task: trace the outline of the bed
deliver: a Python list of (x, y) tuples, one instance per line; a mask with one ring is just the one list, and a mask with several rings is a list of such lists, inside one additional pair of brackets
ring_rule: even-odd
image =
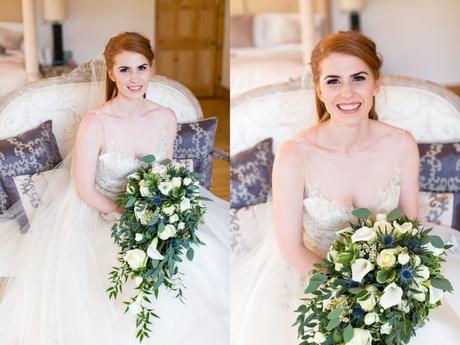
[(26, 83), (27, 77), (25, 66), (24, 55), (22, 45), (23, 38), (22, 29), (22, 24), (9, 22), (0, 22), (0, 91), (0, 99), (20, 86)]
[(305, 69), (303, 60), (300, 27), (300, 18), (298, 13), (264, 13), (252, 15), (240, 15), (230, 16), (230, 62), (231, 66), (230, 81), (230, 92), (232, 99), (249, 90), (268, 85), (284, 82), (302, 75)]

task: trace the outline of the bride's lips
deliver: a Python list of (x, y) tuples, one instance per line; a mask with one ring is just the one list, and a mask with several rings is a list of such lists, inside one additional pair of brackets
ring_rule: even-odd
[(132, 86), (127, 86), (128, 90), (134, 93), (138, 93), (142, 91), (143, 88), (142, 85), (130, 85)]
[(350, 102), (346, 103), (339, 103), (335, 106), (344, 114), (352, 114), (357, 113), (362, 104), (361, 102)]

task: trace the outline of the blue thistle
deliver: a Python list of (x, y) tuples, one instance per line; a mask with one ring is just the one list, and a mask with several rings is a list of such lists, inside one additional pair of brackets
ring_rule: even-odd
[(419, 249), (420, 245), (420, 244), (419, 240), (415, 238), (412, 238), (407, 241), (407, 245), (408, 249), (409, 249), (413, 252), (415, 252)]
[(163, 201), (161, 197), (162, 196), (156, 195), (154, 197), (153, 195), (152, 201), (151, 201), (153, 205), (157, 206), (161, 205), (162, 201)]
[(410, 283), (413, 279), (414, 277), (414, 273), (412, 268), (410, 267), (403, 267), (400, 272), (400, 280), (401, 282), (406, 284)]
[(356, 326), (357, 324), (364, 315), (364, 311), (361, 307), (360, 305), (355, 305), (357, 306), (353, 307), (351, 314), (351, 320), (352, 325)]
[(186, 192), (186, 196), (189, 197), (191, 197), (193, 194), (194, 190), (192, 188), (188, 188)]
[(360, 283), (355, 281), (351, 279), (348, 282), (348, 287), (351, 288), (359, 287), (360, 285)]
[(395, 242), (395, 238), (391, 235), (389, 234), (385, 234), (387, 235), (384, 235), (382, 240), (385, 246), (393, 246)]
[(171, 243), (172, 247), (174, 247), (174, 248), (178, 246), (179, 245), (179, 241), (175, 239), (170, 241), (172, 242)]

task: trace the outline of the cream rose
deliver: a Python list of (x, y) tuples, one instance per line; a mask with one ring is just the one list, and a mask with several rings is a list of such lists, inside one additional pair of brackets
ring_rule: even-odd
[(175, 236), (177, 231), (176, 232), (176, 228), (173, 225), (169, 224), (167, 224), (164, 229), (164, 230), (159, 233), (159, 238), (163, 240), (166, 240), (170, 238)]
[(358, 259), (351, 265), (352, 275), (352, 280), (356, 281), (361, 283), (362, 280), (366, 274), (374, 269), (374, 264), (365, 259)]
[(371, 293), (369, 297), (365, 300), (358, 300), (358, 304), (362, 307), (363, 310), (368, 311), (372, 311), (374, 308), (376, 304), (376, 299), (373, 293)]
[(421, 264), (421, 260), (419, 256), (417, 255), (415, 255), (414, 260), (414, 266), (416, 267), (420, 265)]
[(390, 232), (393, 230), (393, 226), (388, 222), (385, 220), (377, 220), (374, 224), (373, 228), (377, 233), (377, 231), (389, 233)]
[(139, 181), (141, 178), (138, 172), (135, 172), (127, 176), (127, 180), (128, 179)]
[(169, 223), (171, 223), (171, 224), (176, 222), (180, 219), (179, 218), (177, 214), (175, 214), (169, 217)]
[(179, 230), (183, 230), (185, 227), (185, 223), (181, 222), (179, 222), (178, 227)]
[(171, 182), (161, 182), (158, 187), (160, 191), (163, 195), (168, 195), (170, 191), (171, 191), (173, 187)]
[(372, 337), (371, 333), (367, 330), (359, 328), (353, 328), (353, 337), (350, 341), (345, 344), (348, 345), (371, 345), (372, 343)]
[(140, 182), (139, 180), (139, 188), (141, 196), (146, 197), (151, 197), (153, 195), (150, 191), (148, 187), (146, 186), (145, 181), (143, 178)]
[(402, 234), (404, 234), (410, 231), (412, 231), (412, 223), (410, 222), (406, 222), (401, 225), (394, 221), (393, 224), (396, 230)]
[(144, 237), (142, 233), (136, 233), (135, 236), (135, 241), (138, 242), (142, 241)]
[(137, 212), (135, 210), (135, 215), (142, 225), (148, 225), (151, 220), (152, 220), (153, 216), (153, 211), (149, 210), (145, 210)]
[(369, 241), (374, 239), (377, 235), (374, 229), (369, 228), (365, 226), (355, 231), (351, 237), (353, 243), (360, 241)]
[(383, 249), (379, 254), (377, 257), (376, 262), (379, 267), (383, 268), (387, 268), (391, 267), (395, 264), (396, 260), (393, 249)]
[(325, 335), (324, 334), (320, 332), (316, 332), (314, 335), (313, 340), (314, 343), (318, 344), (322, 344), (326, 339)]
[(175, 210), (174, 206), (172, 205), (168, 207), (164, 207), (163, 206), (162, 211), (165, 215), (169, 215), (169, 216), (173, 214), (174, 214)]
[(184, 186), (187, 186), (191, 184), (192, 180), (191, 178), (187, 177), (185, 178), (184, 178), (183, 182)]
[(328, 260), (332, 262), (336, 260), (338, 255), (338, 251), (337, 251), (333, 249), (331, 249), (328, 253), (327, 255), (328, 259)]
[(428, 267), (424, 265), (420, 265), (417, 269), (417, 274), (421, 276), (423, 279), (424, 280), (428, 279), (430, 276), (430, 272)]
[(179, 188), (182, 184), (182, 179), (179, 177), (173, 177), (171, 180), (171, 181), (173, 188)]
[(158, 163), (154, 163), (152, 166), (151, 171), (156, 174), (163, 175), (167, 172), (167, 170), (166, 166), (163, 165)]
[(413, 292), (409, 291), (408, 294), (408, 296), (420, 302), (424, 302), (426, 299), (426, 292), (428, 292), (428, 290), (425, 286), (421, 285), (417, 286), (416, 284), (411, 284), (411, 288), (418, 291), (419, 292)]
[(400, 253), (398, 256), (398, 261), (401, 265), (405, 265), (410, 261), (410, 257), (409, 254), (405, 253)]
[(394, 283), (392, 283), (385, 287), (385, 288), (381, 297), (380, 296), (380, 300), (379, 304), (385, 309), (392, 307), (392, 306), (400, 304), (402, 299), (403, 292), (401, 288), (397, 285)]
[(387, 322), (383, 324), (380, 328), (381, 335), (382, 334), (390, 334), (392, 330), (392, 326)]
[(127, 251), (124, 257), (124, 261), (127, 262), (131, 269), (135, 271), (144, 266), (145, 264), (146, 255), (145, 252), (139, 249), (135, 249)]
[(370, 312), (365, 315), (364, 322), (367, 325), (371, 325), (378, 321), (379, 319), (378, 314), (374, 312)]

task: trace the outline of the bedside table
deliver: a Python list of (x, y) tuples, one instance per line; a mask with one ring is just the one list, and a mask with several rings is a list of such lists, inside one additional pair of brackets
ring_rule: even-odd
[(40, 71), (42, 75), (43, 78), (49, 78), (59, 76), (63, 74), (71, 72), (71, 71), (78, 66), (74, 65), (76, 66), (58, 65), (40, 65)]

